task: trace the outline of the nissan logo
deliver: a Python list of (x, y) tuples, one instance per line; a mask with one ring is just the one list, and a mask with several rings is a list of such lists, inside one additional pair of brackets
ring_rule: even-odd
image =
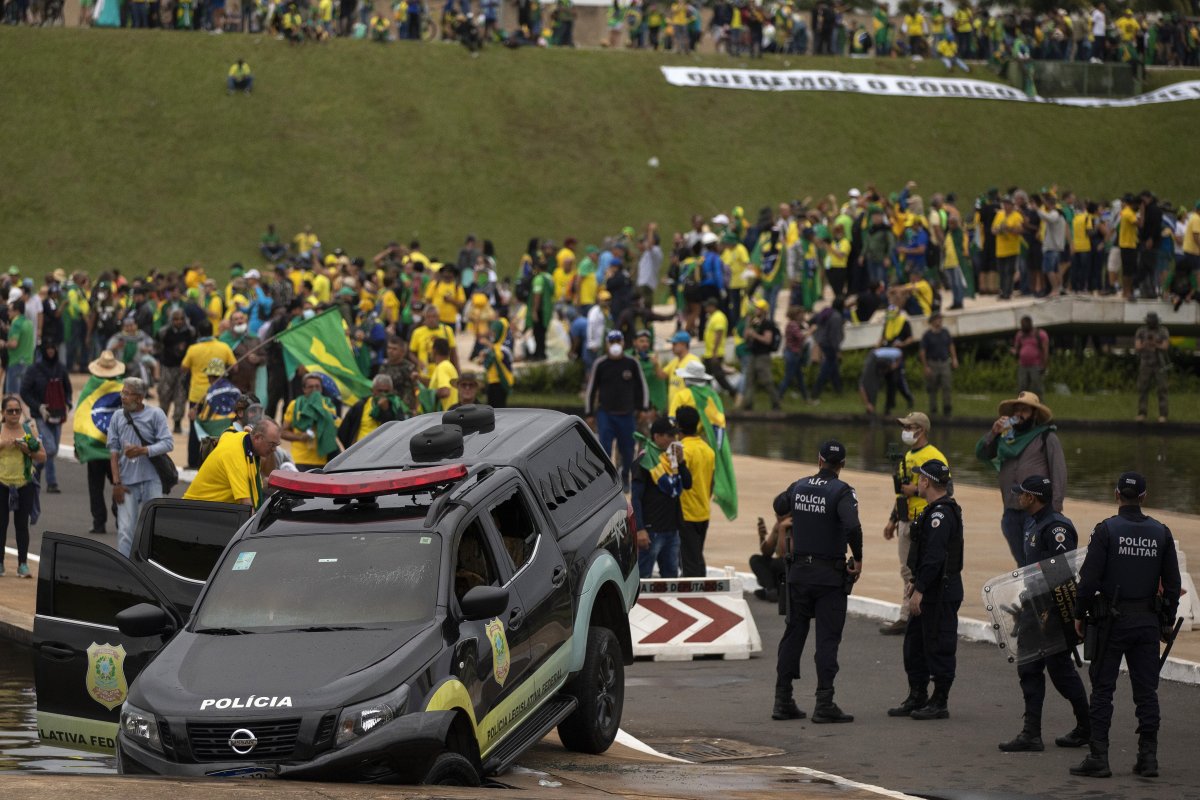
[(236, 753), (240, 755), (245, 755), (251, 752), (256, 746), (258, 742), (254, 734), (249, 729), (238, 729), (233, 732), (228, 741), (230, 748)]

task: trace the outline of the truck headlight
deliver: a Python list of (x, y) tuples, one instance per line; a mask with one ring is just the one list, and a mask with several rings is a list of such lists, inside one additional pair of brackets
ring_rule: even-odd
[(163, 752), (157, 720), (155, 716), (126, 702), (122, 707), (120, 718), (120, 728), (128, 738), (159, 753)]
[(339, 718), (336, 739), (336, 746), (343, 745), (368, 734), (395, 718), (405, 713), (409, 691), (406, 684), (386, 695), (344, 708)]

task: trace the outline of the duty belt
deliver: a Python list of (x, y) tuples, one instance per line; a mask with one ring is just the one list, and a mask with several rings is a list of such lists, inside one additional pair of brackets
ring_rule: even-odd
[(1122, 613), (1156, 613), (1155, 602), (1153, 598), (1146, 598), (1135, 600), (1120, 600), (1115, 604), (1118, 611)]
[(793, 556), (793, 564), (821, 564), (838, 567), (842, 566), (844, 563), (843, 559), (818, 556), (809, 554), (803, 555), (797, 554)]

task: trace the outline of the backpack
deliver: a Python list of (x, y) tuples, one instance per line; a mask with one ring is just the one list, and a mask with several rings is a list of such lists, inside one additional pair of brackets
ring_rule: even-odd
[(521, 277), (516, 284), (514, 288), (514, 292), (516, 299), (520, 302), (524, 303), (528, 301), (532, 293), (532, 285), (534, 277), (534, 272)]

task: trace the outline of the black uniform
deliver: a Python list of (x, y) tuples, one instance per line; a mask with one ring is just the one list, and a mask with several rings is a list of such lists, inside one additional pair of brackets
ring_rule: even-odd
[(947, 694), (955, 676), (957, 637), (957, 613), (963, 599), (963, 588), (961, 574), (963, 563), (963, 530), (961, 509), (951, 497), (943, 496), (926, 506), (912, 523), (912, 543), (908, 560), (915, 590), (922, 593), (920, 616), (912, 617), (906, 629), (903, 652), (905, 668), (911, 688), (921, 687), (922, 694), (932, 678), (936, 691)]
[(837, 654), (846, 616), (846, 551), (848, 546), (856, 560), (862, 560), (862, 530), (858, 515), (858, 501), (854, 490), (831, 470), (821, 470), (817, 475), (799, 480), (774, 499), (774, 510), (778, 516), (792, 515), (792, 549), (787, 577), (789, 603), (785, 630), (778, 650), (777, 685), (788, 684), (799, 677), (799, 664), (812, 619), (816, 618), (817, 634), (815, 658), (818, 691), (831, 690), (838, 670)]
[[(1125, 658), (1129, 671), (1140, 735), (1156, 742), (1160, 719), (1157, 691), (1159, 672), (1159, 639), (1163, 619), (1175, 620), (1181, 589), (1181, 578), (1174, 540), (1167, 526), (1143, 514), (1139, 504), (1121, 505), (1117, 515), (1100, 522), (1093, 531), (1087, 555), (1081, 569), (1076, 617), (1082, 619), (1101, 604), (1118, 597), (1116, 609), (1119, 614), (1112, 624), (1105, 650), (1096, 656), (1100, 666), (1093, 672), (1090, 712), (1092, 742), (1107, 747), (1112, 715), (1112, 701), (1121, 658)], [(1162, 601), (1155, 602), (1161, 581)], [(1161, 602), (1162, 618), (1155, 609)]]
[[(1088, 695), (1068, 650), (1019, 665), (1017, 670), (1025, 704), (1025, 723), (1027, 731), (1040, 733), (1041, 714), (1046, 690), (1045, 680), (1047, 673), (1056, 690), (1071, 704), (1077, 723), (1076, 733), (1085, 738), (1088, 727)], [(1022, 566), (1028, 566), (1076, 549), (1078, 537), (1072, 521), (1046, 504), (1040, 511), (1028, 517), (1024, 529)], [(1074, 746), (1081, 746), (1082, 740)]]

